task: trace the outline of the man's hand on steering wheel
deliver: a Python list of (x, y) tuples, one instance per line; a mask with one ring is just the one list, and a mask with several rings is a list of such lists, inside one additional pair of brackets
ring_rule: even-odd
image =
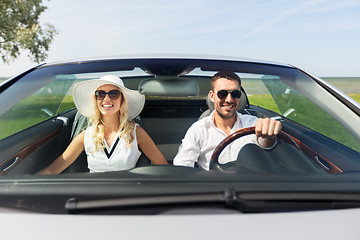
[(260, 145), (264, 148), (269, 148), (273, 146), (276, 142), (276, 138), (282, 127), (281, 123), (280, 122), (273, 119), (267, 118), (259, 118), (256, 123), (255, 126), (255, 134), (258, 138), (258, 141)]

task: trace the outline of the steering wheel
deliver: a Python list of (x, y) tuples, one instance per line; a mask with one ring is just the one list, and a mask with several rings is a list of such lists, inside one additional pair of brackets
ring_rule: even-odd
[[(210, 169), (224, 171), (224, 169), (235, 166), (235, 161), (223, 164), (219, 164), (218, 157), (225, 147), (235, 140), (241, 137), (251, 134), (255, 134), (255, 127), (248, 127), (250, 128), (246, 128), (240, 129), (229, 135), (222, 141), (220, 143), (215, 149), (211, 157), (210, 162)], [(294, 146), (300, 151), (300, 148), (293, 138), (283, 131), (281, 130), (277, 136), (277, 137)]]

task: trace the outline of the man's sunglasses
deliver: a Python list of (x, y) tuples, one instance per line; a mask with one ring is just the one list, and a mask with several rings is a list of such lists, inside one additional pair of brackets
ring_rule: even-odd
[(217, 93), (218, 98), (221, 99), (225, 99), (228, 95), (230, 93), (232, 97), (232, 98), (237, 99), (239, 99), (241, 96), (241, 91), (239, 90), (219, 90)]
[(119, 98), (121, 94), (122, 93), (118, 90), (111, 90), (108, 92), (103, 91), (105, 90), (97, 90), (96, 92), (95, 90), (95, 95), (97, 100), (103, 100), (106, 96), (107, 95), (109, 96), (111, 100), (115, 100), (119, 99)]

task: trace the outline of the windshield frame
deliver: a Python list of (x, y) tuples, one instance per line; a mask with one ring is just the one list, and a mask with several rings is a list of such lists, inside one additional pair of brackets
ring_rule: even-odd
[[(145, 194), (206, 193), (231, 189), (240, 192), (268, 193), (273, 192), (317, 192), (360, 193), (360, 175), (355, 171), (334, 176), (325, 172), (313, 174), (306, 173), (302, 174), (246, 174), (232, 171), (226, 172), (207, 172), (184, 168), (155, 166), (125, 171), (102, 173), (70, 173), (48, 176), (31, 175), (27, 176), (0, 176), (0, 195), (13, 200), (15, 196), (24, 196), (30, 199), (40, 199), (43, 194), (48, 199), (60, 197), (62, 202), (72, 197), (88, 198), (97, 197), (136, 196)], [(359, 123), (360, 112), (358, 104), (354, 104), (349, 97), (342, 97), (342, 93), (324, 83), (321, 79), (316, 78), (297, 68), (292, 66), (255, 62), (227, 60), (193, 59), (177, 59), (167, 58), (159, 59), (146, 58), (142, 59), (113, 59), (41, 65), (1, 85), (0, 101), (6, 102), (7, 106), (3, 106), (0, 112), (4, 112), (8, 108), (12, 107), (15, 102), (20, 100), (20, 96), (12, 101), (4, 101), (20, 89), (20, 83), (29, 79), (35, 79), (39, 80), (27, 90), (25, 95), (33, 91), (36, 87), (48, 84), (54, 76), (61, 74), (79, 74), (92, 72), (101, 73), (115, 71), (130, 71), (136, 68), (142, 69), (148, 76), (164, 78), (169, 75), (176, 76), (180, 78), (191, 74), (192, 69), (198, 68), (202, 71), (210, 72), (222, 70), (253, 74), (268, 74), (280, 76), (280, 80), (299, 90), (298, 83), (302, 81), (308, 81), (319, 90), (328, 99), (332, 99), (330, 103), (322, 105), (334, 116), (349, 116), (346, 121), (339, 117), (338, 120), (342, 123), (354, 134), (360, 138), (360, 130), (353, 126)], [(269, 111), (258, 106), (252, 106), (252, 110), (256, 111), (260, 114), (276, 117), (287, 126), (283, 129), (297, 134), (299, 140), (319, 150), (326, 151), (319, 143), (324, 137), (274, 112)], [(349, 158), (358, 154), (345, 147), (339, 150), (339, 156), (344, 155)], [(342, 100), (334, 110), (329, 108), (338, 100)], [(338, 146), (336, 142), (326, 140), (331, 143), (328, 147)], [(341, 110), (341, 103), (349, 108)], [(49, 120), (56, 122), (58, 115)], [(164, 69), (166, 65), (170, 69)], [(315, 89), (311, 96), (315, 95)]]

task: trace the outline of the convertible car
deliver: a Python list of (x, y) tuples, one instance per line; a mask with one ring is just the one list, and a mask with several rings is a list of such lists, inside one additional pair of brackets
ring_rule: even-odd
[[(65, 237), (58, 234), (61, 224), (75, 236), (91, 238), (99, 237), (103, 233), (124, 234), (132, 238), (151, 237), (180, 239), (197, 235), (212, 239), (225, 236), (266, 237), (277, 239), (289, 239), (289, 233), (293, 236), (324, 239), (360, 236), (360, 230), (357, 226), (360, 215), (360, 104), (323, 80), (295, 66), (270, 62), (244, 59), (202, 56), (154, 56), (136, 57), (126, 57), (83, 60), (42, 64), (0, 84), (0, 222), (6, 235), (16, 237), (22, 234), (38, 238), (43, 234), (56, 238)], [(153, 166), (144, 155), (140, 156), (136, 167), (130, 170), (98, 173), (90, 173), (84, 152), (64, 173), (53, 175), (35, 174), (56, 159), (65, 149), (74, 137), (87, 127), (87, 119), (76, 110), (71, 94), (72, 86), (81, 81), (95, 79), (108, 74), (119, 76), (127, 87), (138, 91), (146, 96), (145, 107), (135, 121), (146, 130), (170, 165)], [(224, 165), (217, 160), (223, 149), (239, 138), (255, 132), (253, 128), (240, 129), (223, 140), (214, 151), (209, 172), (197, 167), (173, 166), (173, 160), (188, 128), (196, 121), (210, 114), (214, 107), (208, 99), (211, 77), (218, 71), (234, 71), (242, 80), (241, 103), (237, 111), (260, 118), (269, 117), (282, 122), (282, 130), (275, 148), (267, 151), (251, 143), (238, 150), (237, 158)], [(36, 223), (38, 230), (24, 231)]]

